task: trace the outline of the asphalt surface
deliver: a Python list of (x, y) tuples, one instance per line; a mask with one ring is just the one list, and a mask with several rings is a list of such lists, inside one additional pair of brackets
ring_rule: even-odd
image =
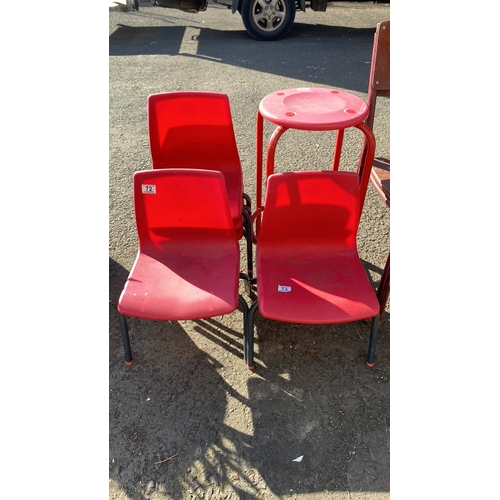
[[(241, 359), (242, 339), (241, 312), (198, 322), (150, 322), (131, 319), (130, 332), (135, 364), (125, 367), (115, 305), (137, 252), (131, 185), (133, 172), (150, 168), (146, 102), (149, 94), (177, 90), (208, 90), (226, 93), (230, 100), (246, 192), (255, 200), (255, 117), (260, 100), (274, 90), (295, 87), (334, 87), (366, 98), (373, 36), (376, 24), (391, 17), (388, 4), (332, 2), (325, 13), (298, 12), (292, 30), (286, 38), (277, 42), (256, 42), (245, 32), (240, 15), (213, 3), (206, 12), (194, 14), (151, 6), (141, 1), (139, 12), (109, 12), (109, 135), (110, 449), (109, 459), (110, 499), (228, 498), (389, 499), (389, 360), (390, 302), (380, 329), (374, 368), (368, 369), (363, 362), (370, 328), (362, 322), (325, 328), (282, 324), (256, 317), (256, 373), (246, 370)], [(358, 251), (375, 289), (389, 250), (390, 212), (369, 186), (358, 236)], [(335, 137), (330, 133), (288, 131), (279, 142), (276, 158), (276, 171), (330, 168)], [(374, 132), (377, 142), (377, 155), (390, 157), (389, 98), (378, 102)], [(354, 170), (360, 145), (359, 133), (346, 132), (341, 167)], [(265, 134), (268, 139), (274, 128), (266, 123)]]

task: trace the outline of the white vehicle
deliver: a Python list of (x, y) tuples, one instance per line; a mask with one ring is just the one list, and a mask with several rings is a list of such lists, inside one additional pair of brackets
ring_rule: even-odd
[[(288, 34), (294, 22), (296, 10), (299, 9), (305, 12), (306, 7), (316, 11), (326, 11), (327, 3), (332, 0), (215, 0), (213, 1), (230, 8), (233, 14), (237, 11), (241, 14), (246, 31), (256, 40), (265, 41), (279, 40)], [(207, 9), (208, 0), (151, 0), (152, 4), (160, 7), (171, 8), (193, 13), (203, 11)], [(138, 0), (135, 5), (138, 9)]]

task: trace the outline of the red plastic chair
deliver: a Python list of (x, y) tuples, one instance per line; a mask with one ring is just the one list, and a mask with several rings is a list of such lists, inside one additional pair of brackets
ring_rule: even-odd
[(197, 169), (162, 169), (134, 173), (133, 181), (135, 217), (139, 243), (138, 253), (135, 262), (119, 299), (118, 308), (126, 364), (132, 364), (132, 358), (126, 316), (155, 320), (184, 320), (199, 319), (227, 314), (235, 310), (239, 300), (246, 318), (247, 304), (238, 293), (240, 255), (238, 242), (229, 208), (224, 178), (221, 172)]
[(236, 142), (228, 95), (212, 92), (181, 91), (153, 94), (148, 97), (148, 124), (152, 169), (167, 168), (191, 168), (221, 171), (224, 175), (231, 214), (238, 240), (242, 238), (245, 231), (250, 279), (252, 276), (251, 201), (248, 195), (244, 193), (242, 170)]
[(263, 317), (279, 321), (308, 324), (333, 324), (373, 318), (367, 360), (369, 366), (373, 365), (374, 354), (378, 323), (379, 305), (377, 298), (357, 253), (356, 238), (361, 211), (359, 178), (357, 173), (341, 171), (305, 171), (273, 174), (268, 179), (261, 230), (256, 249), (256, 261), (258, 298), (249, 309), (245, 331), (244, 358), (249, 368), (253, 370), (254, 318), (257, 307)]
[[(372, 130), (374, 125), (377, 100), (380, 97), (390, 97), (390, 21), (385, 21), (378, 24), (375, 32), (369, 81), (367, 102), (368, 102), (370, 110), (365, 122)], [(382, 157), (379, 156), (374, 159), (371, 171), (370, 180), (371, 184), (384, 203), (390, 208), (390, 158)], [(385, 308), (390, 292), (390, 255), (389, 253), (385, 265), (377, 291), (377, 295), (380, 303), (380, 320), (382, 321)]]

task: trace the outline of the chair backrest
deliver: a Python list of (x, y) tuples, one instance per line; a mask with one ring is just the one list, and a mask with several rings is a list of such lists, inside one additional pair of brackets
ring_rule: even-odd
[(210, 233), (210, 238), (233, 238), (237, 246), (237, 242), (234, 227), (229, 208), (224, 178), (221, 172), (201, 169), (158, 169), (135, 173), (133, 178), (134, 190), (134, 209), (140, 249), (144, 252), (148, 247), (160, 249), (166, 244), (173, 241), (191, 239), (202, 242), (204, 234)]
[(385, 21), (378, 24), (375, 32), (371, 63), (368, 91), (368, 96), (367, 100), (370, 107), (370, 111), (365, 123), (373, 129), (373, 124), (375, 115), (376, 101), (378, 96), (390, 96), (390, 21)]
[(228, 96), (222, 93), (208, 92), (182, 91), (153, 94), (148, 97), (148, 128), (153, 169), (160, 168), (198, 168), (219, 170), (223, 172), (227, 170), (241, 169), (240, 160), (237, 148)]
[(313, 245), (318, 242), (335, 245), (344, 245), (355, 247), (360, 214), (359, 179), (357, 173), (342, 171), (303, 171), (274, 174), (268, 178), (262, 225), (259, 240), (260, 246), (289, 243), (300, 245)]

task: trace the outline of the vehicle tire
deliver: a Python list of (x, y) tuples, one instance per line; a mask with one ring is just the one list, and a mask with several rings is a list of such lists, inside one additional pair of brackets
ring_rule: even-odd
[(242, 19), (246, 30), (254, 39), (261, 41), (268, 41), (279, 40), (288, 34), (294, 22), (295, 16), (295, 0), (243, 0), (241, 10)]

